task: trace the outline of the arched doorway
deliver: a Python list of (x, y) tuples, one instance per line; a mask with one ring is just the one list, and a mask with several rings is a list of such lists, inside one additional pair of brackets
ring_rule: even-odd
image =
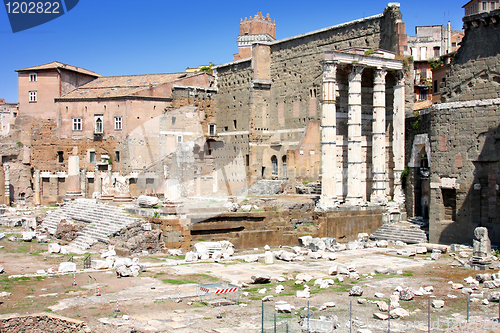
[(283, 177), (284, 180), (287, 180), (288, 179), (287, 170), (287, 159), (286, 155), (283, 155), (282, 158)]
[(276, 156), (274, 154), (271, 158), (272, 166), (272, 176), (274, 177), (278, 176), (278, 161)]

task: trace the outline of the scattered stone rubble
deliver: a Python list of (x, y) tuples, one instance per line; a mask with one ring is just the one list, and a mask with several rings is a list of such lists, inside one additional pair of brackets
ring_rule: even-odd
[(141, 254), (146, 250), (148, 254), (152, 254), (162, 252), (164, 248), (164, 243), (162, 240), (162, 234), (161, 230), (152, 228), (150, 223), (137, 222), (118, 232), (112, 241), (112, 245), (114, 245), (116, 252), (123, 256), (128, 256), (134, 254)]
[(151, 208), (154, 206), (159, 204), (160, 202), (158, 198), (156, 197), (155, 197), (143, 195), (139, 196), (137, 200), (137, 204), (141, 207), (146, 208)]

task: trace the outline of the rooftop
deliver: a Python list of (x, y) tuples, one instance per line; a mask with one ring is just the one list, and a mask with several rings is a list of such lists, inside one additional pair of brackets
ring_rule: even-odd
[(202, 75), (203, 73), (198, 72), (196, 73), (178, 73), (156, 74), (134, 75), (117, 76), (101, 77), (81, 86), (78, 88), (61, 97), (61, 99), (75, 99), (98, 98), (105, 98), (131, 96), (135, 95), (141, 91), (159, 86), (167, 83), (174, 82), (180, 79), (197, 75)]
[(16, 70), (17, 72), (32, 71), (41, 70), (52, 69), (56, 69), (60, 68), (80, 73), (97, 77), (101, 77), (101, 75), (91, 71), (78, 67), (62, 63), (57, 61), (53, 61), (53, 62), (41, 65), (25, 68)]

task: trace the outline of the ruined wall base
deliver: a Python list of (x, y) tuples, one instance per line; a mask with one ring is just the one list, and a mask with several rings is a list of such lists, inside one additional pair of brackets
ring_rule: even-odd
[(273, 246), (285, 245), (290, 246), (298, 245), (298, 238), (307, 235), (314, 237), (332, 237), (342, 242), (356, 240), (358, 233), (374, 233), (382, 224), (383, 209), (379, 207), (370, 207), (362, 208), (356, 207), (354, 208), (344, 208), (336, 212), (322, 213), (315, 213), (313, 209), (298, 209), (289, 211), (269, 210), (261, 212), (244, 212), (226, 213), (213, 217), (208, 217), (204, 219), (150, 219), (154, 226), (162, 230), (166, 248), (179, 248), (188, 249), (197, 242), (206, 241), (217, 241), (226, 240), (232, 242), (236, 249), (243, 249), (261, 247), (266, 245)]

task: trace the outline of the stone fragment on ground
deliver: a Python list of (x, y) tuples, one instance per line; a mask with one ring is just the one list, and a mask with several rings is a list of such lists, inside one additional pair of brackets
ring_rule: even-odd
[(108, 261), (102, 260), (91, 260), (91, 268), (97, 270), (103, 269), (107, 269), (109, 268), (109, 264)]
[(76, 272), (76, 263), (70, 262), (61, 262), (58, 269), (58, 273)]
[(182, 255), (182, 250), (180, 249), (168, 249), (167, 252), (168, 255), (173, 256), (178, 256)]
[(396, 308), (398, 309), (391, 310), (390, 315), (392, 320), (393, 319), (400, 319), (405, 318), (409, 316), (409, 312), (406, 310), (402, 308)]
[(313, 279), (313, 276), (309, 275), (311, 274), (304, 273), (300, 273), (296, 276), (296, 280), (301, 281), (309, 282), (310, 281)]
[(446, 303), (442, 300), (433, 300), (432, 302), (432, 306), (435, 308), (440, 309), (438, 308), (443, 308), (445, 304)]
[(310, 291), (307, 289), (303, 289), (305, 290), (297, 290), (296, 295), (297, 298), (310, 298)]
[(275, 303), (275, 309), (277, 312), (284, 313), (291, 313), (292, 311), (292, 306), (288, 303), (284, 301), (279, 301)]
[(144, 195), (140, 195), (137, 200), (137, 204), (141, 207), (146, 208), (150, 208), (154, 206), (159, 204), (159, 199), (156, 197), (148, 196)]
[(430, 258), (432, 260), (439, 260), (441, 257), (441, 253), (443, 253), (439, 250), (433, 249)]
[(349, 296), (362, 296), (363, 294), (363, 289), (359, 286), (353, 286), (349, 292)]
[(408, 287), (403, 289), (399, 292), (399, 296), (401, 300), (408, 301), (412, 300), (414, 298), (415, 294), (413, 290), (413, 289)]
[(59, 253), (61, 248), (60, 244), (56, 243), (49, 243), (48, 246), (48, 253)]
[(272, 278), (268, 275), (252, 275), (251, 278), (251, 283), (256, 284), (265, 284), (270, 283), (271, 279)]
[(389, 317), (388, 314), (382, 313), (374, 313), (374, 317), (375, 319), (384, 320), (388, 320)]
[(488, 294), (487, 299), (490, 302), (499, 302), (500, 296), (500, 292), (492, 292)]

